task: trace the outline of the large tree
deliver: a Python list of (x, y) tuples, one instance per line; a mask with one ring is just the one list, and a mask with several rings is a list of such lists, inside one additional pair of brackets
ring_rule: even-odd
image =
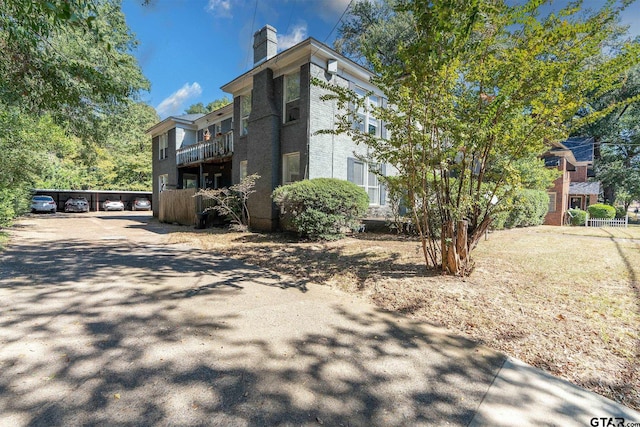
[[(572, 126), (581, 124), (575, 113), (586, 103), (588, 95), (597, 96), (613, 89), (620, 82), (619, 77), (638, 61), (639, 46), (627, 43), (619, 51), (602, 54), (602, 49), (614, 30), (621, 8), (609, 1), (602, 9), (588, 13), (573, 4), (555, 14), (541, 15), (541, 2), (534, 0), (518, 6), (510, 6), (499, 0), (454, 0), (448, 1), (406, 0), (398, 3), (397, 12), (412, 14), (416, 37), (398, 47), (396, 61), (385, 61), (369, 49), (365, 53), (376, 75), (372, 82), (384, 92), (388, 107), (373, 107), (350, 90), (327, 86), (343, 108), (336, 132), (349, 133), (356, 141), (372, 148), (370, 161), (390, 163), (398, 170), (398, 177), (388, 179), (391, 190), (405, 197), (421, 240), (426, 265), (440, 266), (445, 273), (463, 275), (471, 271), (470, 253), (492, 221), (493, 217), (522, 185), (523, 179), (517, 164), (523, 159), (542, 154), (550, 142), (563, 140)], [(388, 131), (386, 138), (372, 135), (353, 124), (364, 108), (383, 121)]]
[(207, 104), (206, 106), (201, 102), (194, 104), (188, 107), (185, 111), (186, 114), (197, 114), (195, 113), (205, 114), (214, 111), (227, 105), (231, 103), (231, 100), (225, 96), (215, 100)]

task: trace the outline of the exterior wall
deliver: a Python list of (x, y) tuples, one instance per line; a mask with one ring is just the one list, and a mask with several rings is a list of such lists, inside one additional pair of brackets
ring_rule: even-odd
[(153, 215), (157, 217), (159, 213), (159, 195), (160, 191), (159, 184), (159, 176), (164, 175), (168, 175), (168, 180), (167, 185), (168, 189), (173, 189), (177, 188), (178, 182), (178, 171), (176, 165), (176, 128), (173, 128), (168, 131), (168, 142), (167, 157), (164, 159), (159, 159), (159, 136), (152, 138), (152, 171), (153, 179), (152, 188), (153, 200), (157, 202), (152, 204)]
[(271, 198), (271, 192), (280, 183), (280, 137), (281, 117), (278, 110), (273, 76), (273, 72), (270, 68), (266, 68), (253, 77), (252, 108), (248, 123), (247, 148), (247, 174), (257, 173), (261, 178), (256, 182), (255, 193), (251, 195), (248, 201), (248, 207), (251, 212), (252, 227), (261, 230), (274, 230), (278, 224), (278, 216), (275, 205)]
[(300, 173), (302, 177), (308, 178), (308, 158), (309, 124), (310, 111), (309, 106), (309, 91), (310, 83), (309, 64), (304, 64), (300, 69), (300, 119), (286, 123), (282, 123), (284, 104), (284, 76), (278, 77), (275, 82), (276, 98), (276, 107), (280, 116), (281, 129), (280, 134), (280, 166), (278, 174), (278, 185), (282, 185), (282, 158), (284, 154), (300, 152)]
[(587, 166), (577, 166), (575, 172), (569, 172), (570, 180), (572, 182), (586, 182), (588, 181), (587, 172)]
[(248, 160), (248, 153), (247, 149), (248, 145), (248, 135), (240, 136), (240, 131), (241, 97), (234, 97), (233, 116), (234, 118), (233, 123), (234, 145), (234, 150), (232, 158), (232, 182), (235, 184), (240, 182), (240, 162)]
[(544, 223), (546, 225), (552, 225), (561, 226), (563, 221), (564, 215), (567, 209), (568, 203), (568, 196), (570, 180), (570, 172), (566, 171), (566, 159), (561, 158), (558, 168), (563, 174), (555, 180), (552, 188), (547, 191), (556, 193), (556, 212), (550, 212), (546, 215)]
[[(309, 98), (311, 114), (309, 118), (309, 169), (308, 178), (330, 177), (347, 180), (347, 158), (354, 157), (354, 152), (366, 156), (366, 147), (357, 146), (349, 136), (345, 135), (315, 134), (321, 130), (333, 129), (336, 115), (338, 111), (336, 101), (321, 101), (321, 96), (330, 93), (326, 90), (316, 85), (311, 85), (309, 89), (310, 93)], [(349, 87), (349, 82), (345, 77), (329, 74), (322, 68), (312, 63), (310, 69), (311, 76), (319, 79), (327, 83), (334, 84), (345, 88)]]

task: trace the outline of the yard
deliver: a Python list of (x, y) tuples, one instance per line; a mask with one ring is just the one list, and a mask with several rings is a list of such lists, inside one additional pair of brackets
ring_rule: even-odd
[(462, 279), (425, 271), (418, 243), (403, 236), (364, 233), (336, 242), (299, 242), (287, 235), (235, 233), (214, 229), (197, 232), (175, 232), (170, 237), (171, 243), (189, 243), (218, 254), (222, 254), (316, 283), (332, 286), (369, 299), (383, 309), (397, 311), (466, 336), (633, 408), (640, 409), (640, 249), (640, 227), (599, 229), (579, 227), (541, 227), (494, 232), (473, 253), (475, 268), (470, 277)]

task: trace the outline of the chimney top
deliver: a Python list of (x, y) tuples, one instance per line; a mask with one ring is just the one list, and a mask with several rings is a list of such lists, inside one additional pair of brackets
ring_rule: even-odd
[(254, 53), (254, 65), (267, 60), (271, 58), (277, 54), (277, 32), (275, 28), (269, 25), (266, 25), (254, 34), (254, 41), (253, 45)]

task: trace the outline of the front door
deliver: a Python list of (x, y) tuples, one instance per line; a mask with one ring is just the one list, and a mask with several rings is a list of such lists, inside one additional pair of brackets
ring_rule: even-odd
[(570, 198), (570, 202), (569, 207), (572, 209), (579, 209), (584, 210), (583, 203), (583, 197), (581, 196), (571, 196)]

